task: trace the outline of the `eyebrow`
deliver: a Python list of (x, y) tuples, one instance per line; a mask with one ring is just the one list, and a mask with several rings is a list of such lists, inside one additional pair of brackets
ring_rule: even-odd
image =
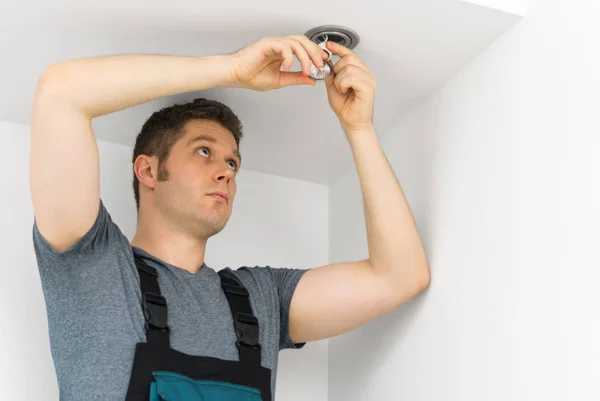
[[(189, 140), (187, 147), (196, 142), (203, 141), (211, 142), (212, 143), (216, 143), (217, 141), (215, 138), (207, 135), (198, 135)], [(241, 155), (237, 149), (234, 149), (233, 152), (234, 156), (236, 156), (239, 160), (240, 165), (242, 159)]]

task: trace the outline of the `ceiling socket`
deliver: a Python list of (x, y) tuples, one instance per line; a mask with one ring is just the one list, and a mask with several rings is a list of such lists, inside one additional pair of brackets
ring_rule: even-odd
[(360, 40), (359, 35), (353, 30), (349, 28), (337, 25), (321, 25), (307, 31), (305, 34), (310, 40), (318, 44), (326, 40), (338, 43), (347, 48), (352, 49), (356, 47)]

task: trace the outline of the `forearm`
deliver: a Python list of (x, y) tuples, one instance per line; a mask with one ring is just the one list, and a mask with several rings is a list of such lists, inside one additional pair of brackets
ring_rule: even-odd
[(161, 97), (191, 91), (197, 91), (214, 87), (232, 85), (230, 56), (189, 57), (164, 55), (118, 55), (81, 59), (63, 62), (53, 65), (46, 70), (40, 79), (37, 95), (48, 97), (53, 101), (65, 102), (91, 118), (122, 110)]
[(378, 141), (375, 130), (371, 128), (362, 132), (347, 135), (353, 154), (356, 165), (363, 197), (369, 256), (372, 266), (380, 276), (398, 283), (405, 283), (415, 281), (422, 284), (429, 281), (429, 272), (423, 247), (419, 237), (413, 215), (399, 183)]

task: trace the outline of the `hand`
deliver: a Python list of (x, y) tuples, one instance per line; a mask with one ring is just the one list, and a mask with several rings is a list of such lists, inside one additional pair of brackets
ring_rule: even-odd
[(376, 87), (376, 79), (373, 73), (353, 51), (337, 43), (327, 41), (327, 48), (334, 54), (342, 58), (333, 65), (333, 73), (326, 81), (329, 104), (337, 116), (346, 134), (362, 131), (373, 127), (373, 118), (374, 98)]
[[(232, 74), (235, 86), (261, 91), (265, 91), (293, 85), (314, 85), (316, 81), (309, 77), (311, 63), (318, 67), (322, 67), (327, 55), (318, 45), (302, 35), (297, 36), (277, 37), (265, 38), (237, 52), (232, 55)], [(296, 72), (290, 71), (295, 55), (302, 65), (302, 71)]]

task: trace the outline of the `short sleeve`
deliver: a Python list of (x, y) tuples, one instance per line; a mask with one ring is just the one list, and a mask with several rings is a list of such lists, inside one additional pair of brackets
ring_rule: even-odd
[(289, 320), (291, 301), (296, 288), (301, 278), (306, 271), (303, 269), (281, 268), (273, 268), (271, 271), (278, 293), (280, 308), (280, 350), (285, 349), (298, 349), (303, 348), (306, 343), (294, 343), (290, 337), (289, 328)]
[(261, 309), (267, 311), (266, 322), (278, 325), (276, 332), (279, 334), (278, 343), (279, 350), (288, 349), (299, 349), (304, 347), (305, 343), (294, 343), (290, 337), (289, 328), (289, 320), (291, 301), (297, 286), (302, 276), (307, 270), (303, 269), (285, 268), (277, 268), (269, 266), (255, 266), (253, 267), (243, 266), (234, 271), (251, 293), (254, 292), (260, 293), (257, 299), (262, 300), (256, 306)]
[(111, 253), (110, 248), (125, 241), (118, 227), (112, 220), (102, 200), (100, 200), (98, 213), (94, 223), (87, 233), (67, 250), (58, 253), (40, 232), (34, 216), (33, 231), (33, 244), (43, 288), (53, 292), (66, 289), (80, 283), (77, 281), (89, 279), (89, 270), (98, 268), (100, 259), (104, 258)]
[[(92, 226), (81, 238), (65, 251), (57, 252), (41, 234), (35, 221), (33, 225), (33, 241), (47, 314), (49, 337), (59, 387), (66, 390), (66, 394), (72, 394), (73, 389), (81, 388), (79, 381), (98, 381), (89, 374), (107, 371), (109, 362), (115, 360), (113, 352), (130, 352), (124, 346), (134, 338), (140, 340), (144, 338), (143, 326), (137, 323), (143, 321), (143, 313), (138, 301), (140, 297), (132, 251), (127, 239), (113, 221), (101, 200), (98, 213)], [(101, 350), (108, 345), (111, 350), (104, 355)], [(96, 364), (93, 369), (85, 370), (91, 364)]]
[(39, 261), (43, 267), (47, 263), (42, 263), (52, 260), (65, 260), (75, 255), (90, 251), (103, 245), (102, 242), (107, 236), (108, 227), (110, 223), (110, 217), (101, 199), (100, 201), (99, 210), (94, 223), (85, 235), (68, 249), (62, 252), (56, 252), (39, 230), (35, 217), (34, 215), (33, 234), (33, 241), (34, 249)]

